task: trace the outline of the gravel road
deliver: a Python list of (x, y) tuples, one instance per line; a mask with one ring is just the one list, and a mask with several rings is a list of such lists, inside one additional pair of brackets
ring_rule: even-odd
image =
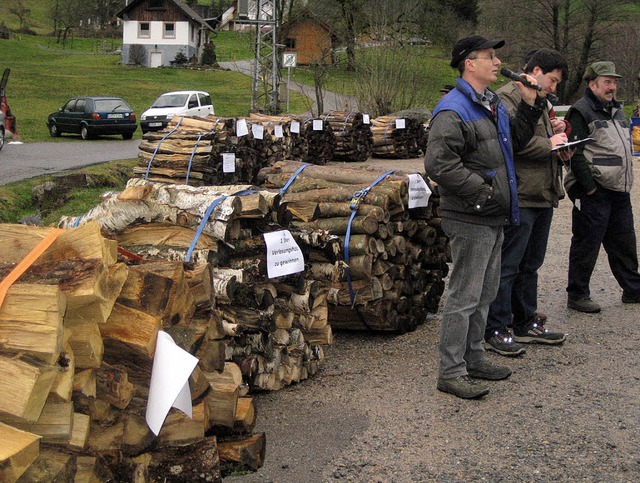
[[(311, 379), (281, 391), (257, 395), (258, 429), (267, 433), (267, 453), (264, 467), (254, 474), (225, 478), (233, 482), (320, 482), (343, 481), (372, 482), (512, 482), (582, 481), (593, 482), (635, 482), (640, 480), (640, 330), (638, 306), (621, 304), (621, 292), (610, 272), (603, 251), (592, 281), (592, 297), (604, 308), (600, 314), (589, 315), (567, 310), (565, 289), (570, 239), (570, 201), (564, 200), (555, 214), (547, 257), (540, 274), (539, 309), (549, 315), (548, 327), (568, 333), (567, 343), (560, 347), (529, 346), (526, 355), (512, 360), (490, 353), (490, 360), (508, 365), (514, 370), (511, 379), (489, 383), (492, 393), (480, 400), (466, 401), (437, 391), (437, 343), (441, 313), (432, 315), (415, 332), (399, 336), (337, 332), (322, 371)], [(422, 159), (405, 161), (371, 160), (385, 168), (421, 170)], [(640, 207), (640, 188), (637, 183), (633, 193), (637, 227)]]

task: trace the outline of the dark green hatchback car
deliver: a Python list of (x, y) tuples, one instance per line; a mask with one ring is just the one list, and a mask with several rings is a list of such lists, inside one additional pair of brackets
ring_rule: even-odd
[(83, 139), (90, 139), (100, 135), (122, 135), (123, 139), (131, 139), (137, 128), (136, 115), (132, 107), (127, 104), (123, 99), (114, 97), (76, 97), (71, 99), (57, 112), (50, 114), (47, 121), (49, 132), (52, 137), (57, 137), (64, 133), (80, 134)]

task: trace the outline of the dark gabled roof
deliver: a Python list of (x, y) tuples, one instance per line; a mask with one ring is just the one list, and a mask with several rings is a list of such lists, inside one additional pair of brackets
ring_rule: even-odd
[[(166, 1), (174, 3), (188, 18), (197, 23), (213, 31), (213, 28), (199, 15), (191, 8), (187, 5), (177, 0), (164, 0)], [(124, 15), (132, 10), (145, 0), (133, 0), (124, 8), (117, 13), (116, 17), (124, 19)]]

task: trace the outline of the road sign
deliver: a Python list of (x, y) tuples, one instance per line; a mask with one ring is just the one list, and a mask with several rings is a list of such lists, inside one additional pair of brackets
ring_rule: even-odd
[(297, 61), (297, 54), (295, 53), (284, 53), (283, 56), (283, 67), (288, 68), (296, 67)]

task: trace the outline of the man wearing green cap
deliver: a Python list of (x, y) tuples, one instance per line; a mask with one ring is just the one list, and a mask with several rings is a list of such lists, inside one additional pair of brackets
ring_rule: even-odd
[(573, 203), (572, 218), (572, 230), (567, 291), (569, 308), (586, 313), (597, 313), (602, 309), (590, 296), (589, 282), (598, 257), (600, 245), (604, 246), (612, 273), (621, 287), (623, 303), (640, 303), (640, 275), (638, 271), (637, 249), (630, 195), (633, 180), (631, 140), (629, 126), (619, 102), (615, 100), (618, 77), (613, 62), (601, 61), (588, 66), (582, 79), (588, 83), (585, 95), (572, 106), (566, 116), (572, 127), (572, 136), (574, 140), (590, 137), (593, 141), (579, 146), (567, 166), (568, 173), (565, 179), (565, 188)]

